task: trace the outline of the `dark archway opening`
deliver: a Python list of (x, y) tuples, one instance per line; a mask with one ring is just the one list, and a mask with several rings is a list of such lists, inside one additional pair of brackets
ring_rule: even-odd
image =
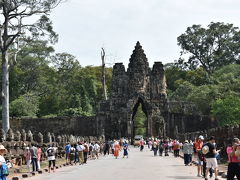
[(133, 109), (132, 120), (132, 139), (133, 139), (135, 135), (143, 135), (141, 136), (146, 137), (148, 133), (148, 116), (146, 106), (141, 98), (138, 98), (138, 100)]

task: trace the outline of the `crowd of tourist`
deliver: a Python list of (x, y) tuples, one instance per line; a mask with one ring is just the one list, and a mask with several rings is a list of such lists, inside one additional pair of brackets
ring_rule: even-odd
[[(176, 158), (182, 155), (183, 157), (185, 167), (186, 166), (193, 166), (193, 158), (197, 165), (197, 176), (208, 180), (208, 177), (215, 177), (215, 180), (218, 180), (218, 161), (220, 158), (220, 153), (221, 149), (218, 148), (214, 136), (212, 136), (206, 140), (203, 136), (199, 136), (194, 141), (188, 140), (181, 142), (177, 140), (166, 139), (166, 140), (154, 138), (142, 139), (139, 142), (140, 152), (144, 150), (145, 144), (152, 151), (154, 156), (169, 156), (170, 151)], [(67, 143), (64, 150), (66, 163), (71, 165), (76, 164), (82, 165), (87, 164), (87, 160), (92, 160), (99, 159), (99, 155), (106, 156), (112, 154), (117, 160), (122, 153), (122, 158), (129, 158), (129, 146), (130, 140), (123, 138), (119, 140), (114, 140), (103, 142), (89, 142), (85, 141), (74, 144)], [(40, 162), (44, 154), (48, 161), (48, 172), (55, 171), (56, 159), (58, 153), (58, 148), (52, 145), (48, 145), (44, 150), (39, 146), (32, 144), (31, 147), (26, 147), (24, 155), (25, 156), (28, 172), (35, 172), (41, 169)], [(238, 138), (234, 138), (228, 145), (226, 152), (228, 156), (228, 165), (227, 180), (233, 180), (235, 176), (240, 180), (240, 141)], [(7, 151), (3, 145), (0, 145), (0, 180), (6, 180), (6, 176), (8, 175), (8, 166), (3, 155), (7, 153)]]
[[(221, 149), (218, 149), (214, 136), (212, 136), (208, 139), (206, 141), (201, 134), (198, 138), (193, 141), (186, 140), (182, 143), (177, 140), (163, 140), (155, 138), (151, 138), (146, 140), (146, 145), (147, 143), (149, 149), (154, 152), (154, 156), (157, 156), (157, 152), (159, 152), (159, 156), (162, 156), (165, 151), (165, 156), (169, 156), (168, 152), (172, 152), (175, 157), (179, 157), (180, 150), (182, 153), (185, 166), (192, 166), (193, 156), (196, 158), (197, 170), (197, 176), (208, 180), (208, 177), (215, 177), (215, 180), (218, 180), (218, 162), (220, 159), (220, 153)], [(240, 140), (237, 138), (235, 138), (231, 141), (229, 141), (229, 144), (226, 150), (228, 157), (228, 165), (227, 180), (234, 180), (235, 176), (240, 180)], [(142, 151), (142, 148), (139, 150)], [(144, 141), (143, 139), (140, 141)]]

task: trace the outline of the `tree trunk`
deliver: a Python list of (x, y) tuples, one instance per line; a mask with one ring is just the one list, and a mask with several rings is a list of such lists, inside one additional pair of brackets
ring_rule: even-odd
[(108, 99), (107, 94), (106, 82), (105, 69), (105, 52), (103, 48), (102, 49), (101, 55), (102, 63), (102, 78), (103, 92), (104, 100), (107, 100)]
[(5, 133), (6, 134), (10, 127), (9, 118), (9, 73), (8, 52), (7, 50), (3, 52), (2, 53), (2, 126)]

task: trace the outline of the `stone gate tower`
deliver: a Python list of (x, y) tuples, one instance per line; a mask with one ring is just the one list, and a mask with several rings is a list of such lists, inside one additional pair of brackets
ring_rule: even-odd
[(121, 63), (116, 63), (113, 68), (111, 96), (108, 101), (102, 101), (99, 106), (99, 110), (97, 116), (98, 134), (104, 134), (106, 138), (115, 138), (124, 137), (133, 138), (135, 134), (134, 129), (134, 117), (137, 111), (137, 109), (140, 103), (142, 104), (143, 111), (146, 115), (147, 119), (146, 132), (147, 132), (146, 136), (159, 136), (164, 137), (166, 132), (165, 131), (166, 120), (168, 112), (167, 104), (166, 81), (162, 62), (155, 62), (152, 69), (150, 67), (146, 56), (139, 42), (137, 42), (126, 71), (124, 65)]

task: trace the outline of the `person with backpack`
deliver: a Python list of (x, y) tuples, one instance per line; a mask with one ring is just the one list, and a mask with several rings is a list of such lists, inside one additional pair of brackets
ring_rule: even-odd
[(3, 145), (0, 145), (0, 180), (6, 180), (6, 176), (7, 176), (9, 175), (8, 166), (6, 163), (6, 161), (4, 157), (4, 154), (8, 153), (7, 152), (7, 151)]
[(129, 148), (127, 147), (129, 147), (127, 141), (125, 141), (123, 145), (123, 158), (125, 158), (125, 155), (128, 159), (128, 152)]
[(162, 140), (160, 141), (159, 142), (159, 156), (162, 156), (164, 148), (164, 144)]
[(51, 166), (53, 166), (53, 172), (55, 172), (55, 155), (56, 151), (55, 150), (52, 146), (53, 145), (49, 145), (47, 151), (46, 151), (48, 159), (49, 164), (48, 167), (49, 171), (48, 169), (49, 174), (51, 171)]
[(215, 138), (216, 137), (212, 136), (208, 139), (210, 140), (202, 147), (202, 152), (204, 155), (206, 159), (206, 167), (207, 169), (205, 175), (205, 180), (208, 180), (208, 172), (210, 168), (213, 168), (214, 170), (215, 176), (215, 180), (219, 180), (217, 176), (218, 176), (218, 165), (216, 157), (216, 155), (219, 151), (216, 150), (215, 142)]
[(70, 152), (70, 164), (73, 165), (73, 161), (76, 165), (75, 159), (75, 155), (76, 149), (75, 150), (74, 145), (71, 145)]
[(87, 162), (88, 157), (89, 147), (86, 141), (84, 141), (84, 148), (83, 152), (84, 158), (84, 164), (88, 163)]

